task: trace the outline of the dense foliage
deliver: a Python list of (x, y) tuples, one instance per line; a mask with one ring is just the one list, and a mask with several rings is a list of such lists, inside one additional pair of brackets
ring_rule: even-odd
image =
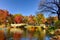
[(25, 23), (34, 25), (37, 24), (35, 25), (45, 24), (47, 22), (49, 25), (52, 24), (53, 21), (55, 23), (58, 19), (57, 15), (56, 17), (51, 17), (45, 18), (45, 17), (42, 13), (38, 13), (35, 15), (24, 16), (21, 14), (13, 14), (15, 15), (10, 14), (7, 10), (1, 10), (0, 8), (0, 24), (4, 23), (2, 24), (6, 23), (10, 23), (8, 24), (15, 23)]

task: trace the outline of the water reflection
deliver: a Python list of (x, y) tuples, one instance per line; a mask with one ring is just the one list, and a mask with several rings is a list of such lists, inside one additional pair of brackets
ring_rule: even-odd
[(46, 35), (45, 40), (50, 40), (50, 38), (51, 37), (47, 36)]
[[(46, 36), (44, 40), (50, 40), (50, 37)], [(29, 40), (28, 36), (27, 38), (21, 38), (21, 40)], [(32, 38), (32, 40), (38, 40), (38, 38)]]
[[(25, 37), (21, 38), (21, 40), (30, 40), (29, 36), (28, 36), (29, 34), (27, 30), (27, 34), (26, 37), (27, 35), (26, 39)], [(35, 34), (39, 35), (39, 32), (41, 32), (41, 36), (43, 31), (37, 31)], [(48, 36), (46, 36), (44, 40), (50, 40)], [(33, 36), (32, 40), (38, 40), (38, 36), (37, 38), (33, 38), (35, 37)], [(7, 35), (6, 28), (4, 28), (5, 32), (4, 30), (6, 36), (6, 33)], [(9, 40), (12, 40), (14, 38), (9, 38)], [(45, 33), (44, 32), (44, 34), (45, 34)], [(40, 38), (41, 38), (41, 37), (40, 36)]]

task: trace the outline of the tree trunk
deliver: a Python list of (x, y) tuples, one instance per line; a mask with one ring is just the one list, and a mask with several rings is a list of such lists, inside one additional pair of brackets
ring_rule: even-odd
[(60, 20), (60, 6), (57, 13), (58, 15), (58, 20)]
[(58, 14), (58, 20), (60, 20), (60, 14)]

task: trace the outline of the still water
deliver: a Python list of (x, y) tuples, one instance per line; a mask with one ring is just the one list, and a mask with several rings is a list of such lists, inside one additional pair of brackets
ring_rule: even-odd
[[(28, 37), (24, 38), (24, 37), (20, 39), (22, 40), (30, 40)], [(44, 40), (50, 40), (50, 37), (46, 36)], [(32, 38), (32, 40), (38, 40), (38, 38)], [(7, 33), (5, 28), (4, 27), (5, 33), (6, 34)], [(14, 39), (12, 38), (8, 39), (10, 40)]]
[[(50, 40), (50, 39), (47, 35), (44, 40)], [(29, 38), (21, 38), (21, 40), (29, 40)], [(38, 40), (38, 38), (32, 38), (32, 40)]]
[[(44, 40), (50, 40), (50, 37), (46, 36)], [(21, 38), (21, 40), (29, 40), (28, 36), (27, 38)], [(32, 40), (38, 40), (38, 38), (32, 38)], [(12, 38), (10, 38), (10, 40), (14, 39)]]

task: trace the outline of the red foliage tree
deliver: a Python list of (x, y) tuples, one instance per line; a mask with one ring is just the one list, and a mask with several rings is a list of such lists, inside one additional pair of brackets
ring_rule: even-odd
[(6, 20), (9, 15), (9, 12), (6, 10), (1, 10), (0, 8), (0, 22), (2, 23), (6, 23)]
[(16, 15), (14, 18), (15, 23), (22, 23), (23, 21), (23, 16), (20, 15)]

